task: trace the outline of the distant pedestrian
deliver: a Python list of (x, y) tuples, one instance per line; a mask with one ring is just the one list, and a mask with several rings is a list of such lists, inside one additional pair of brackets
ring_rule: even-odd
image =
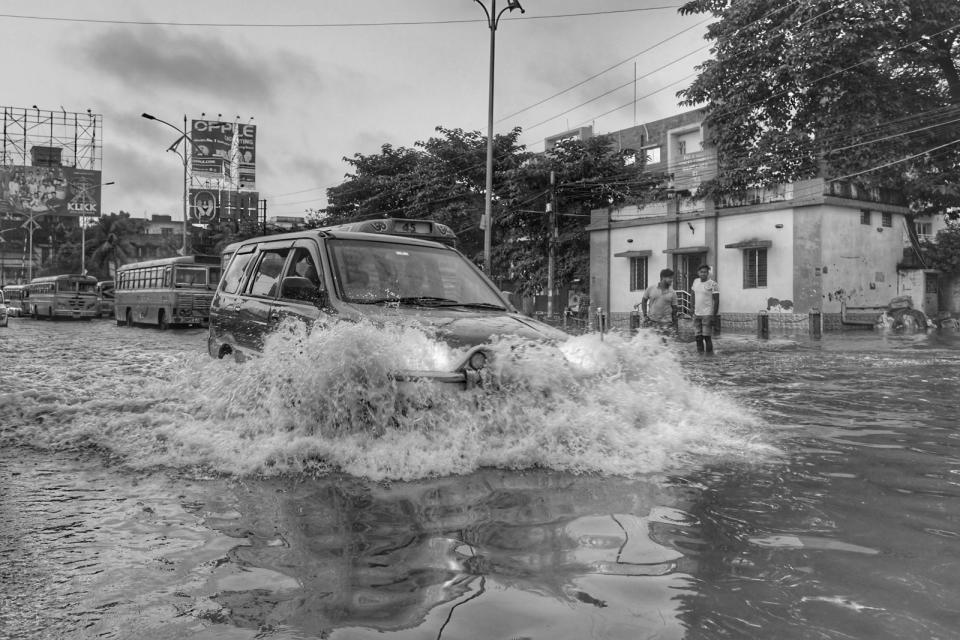
[(712, 336), (718, 320), (719, 302), (719, 290), (718, 283), (710, 278), (710, 266), (703, 265), (698, 268), (699, 279), (695, 280), (691, 286), (692, 298), (692, 304), (694, 311), (694, 326), (697, 351), (701, 353), (713, 353)]
[(662, 269), (660, 273), (660, 281), (655, 285), (649, 287), (645, 290), (641, 302), (643, 325), (652, 327), (662, 333), (671, 333), (675, 328), (678, 305), (676, 292), (672, 287), (674, 272), (669, 269)]

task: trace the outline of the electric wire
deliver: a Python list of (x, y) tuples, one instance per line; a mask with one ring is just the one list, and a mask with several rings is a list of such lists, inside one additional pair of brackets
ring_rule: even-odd
[[(20, 20), (135, 26), (163, 26), (201, 28), (292, 28), (301, 29), (390, 27), (488, 23), (485, 18), (433, 20), (392, 21), (374, 22), (286, 23), (193, 22), (185, 22), (154, 20), (131, 20), (84, 18), (15, 14), (0, 14), (0, 18)], [(625, 9), (542, 15), (506, 17), (503, 21), (532, 21), (656, 11), (679, 9), (680, 5), (665, 5), (667, 6), (639, 7)]]

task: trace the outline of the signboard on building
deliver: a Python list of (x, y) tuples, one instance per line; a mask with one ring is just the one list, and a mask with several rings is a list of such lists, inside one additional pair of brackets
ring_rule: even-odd
[(101, 171), (57, 166), (30, 166), (8, 165), (0, 167), (0, 214), (17, 215), (25, 217), (49, 215), (76, 217), (85, 216), (98, 218), (101, 214)]
[(238, 125), (237, 150), (239, 162), (238, 177), (239, 182), (245, 189), (254, 189), (256, 177), (255, 165), (256, 157), (256, 125), (249, 125)]
[(219, 206), (218, 191), (207, 189), (190, 189), (190, 206), (191, 220), (204, 224), (209, 223), (217, 219)]
[(256, 221), (258, 213), (258, 192), (228, 190), (213, 188), (192, 188), (190, 192), (190, 220), (200, 224), (208, 224), (212, 222), (229, 223), (236, 223)]
[(191, 155), (191, 168), (193, 173), (218, 177), (229, 176), (230, 164), (230, 152), (233, 140), (234, 124), (226, 122), (202, 120), (193, 120), (191, 124), (191, 137), (193, 144)]

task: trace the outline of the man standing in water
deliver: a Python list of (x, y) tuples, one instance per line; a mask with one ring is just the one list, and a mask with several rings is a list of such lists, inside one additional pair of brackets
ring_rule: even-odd
[(708, 355), (713, 353), (712, 337), (716, 324), (719, 307), (719, 288), (717, 282), (709, 278), (710, 272), (710, 267), (706, 265), (701, 265), (698, 270), (699, 279), (694, 281), (691, 287), (691, 291), (693, 299), (692, 304), (694, 312), (694, 325), (697, 351), (701, 353), (705, 351)]
[(674, 272), (669, 269), (662, 269), (660, 273), (660, 282), (646, 289), (641, 300), (641, 304), (644, 326), (651, 326), (661, 333), (668, 333), (672, 331), (675, 325), (677, 306), (677, 296), (672, 287)]

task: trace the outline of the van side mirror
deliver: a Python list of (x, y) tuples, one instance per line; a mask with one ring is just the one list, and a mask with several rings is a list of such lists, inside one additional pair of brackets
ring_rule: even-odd
[(296, 276), (284, 277), (281, 283), (281, 290), (280, 297), (284, 299), (309, 302), (321, 307), (327, 305), (328, 301), (326, 293), (319, 288), (314, 282), (307, 278)]

